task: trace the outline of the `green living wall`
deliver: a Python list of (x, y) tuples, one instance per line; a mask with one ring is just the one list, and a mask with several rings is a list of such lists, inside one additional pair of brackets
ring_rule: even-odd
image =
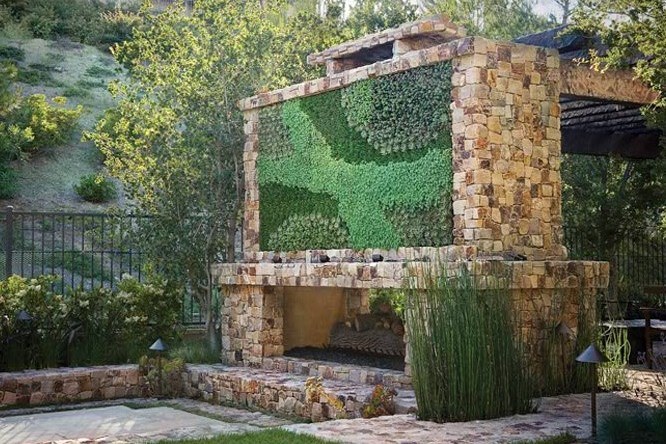
[(354, 83), (345, 88), (264, 108), (260, 111), (258, 173), (260, 204), (260, 245), (262, 250), (296, 250), (320, 248), (394, 248), (400, 246), (438, 246), (450, 244), (452, 231), (451, 194), (452, 185), (450, 100), (451, 84), (451, 65), (447, 62)]

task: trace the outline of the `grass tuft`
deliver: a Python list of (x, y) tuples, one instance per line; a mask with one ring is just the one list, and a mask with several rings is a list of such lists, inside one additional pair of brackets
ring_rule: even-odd
[(184, 341), (179, 345), (170, 350), (169, 355), (172, 359), (178, 358), (187, 363), (211, 364), (220, 362), (220, 352), (219, 348), (213, 350), (206, 339), (189, 339)]
[(653, 409), (648, 413), (635, 413), (631, 414), (621, 413), (615, 413), (603, 418), (599, 426), (598, 441), (601, 444), (614, 444), (629, 443), (652, 444), (663, 444), (666, 440), (666, 408)]

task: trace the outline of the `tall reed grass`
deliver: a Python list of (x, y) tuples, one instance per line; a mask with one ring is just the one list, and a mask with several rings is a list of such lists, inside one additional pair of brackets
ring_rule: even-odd
[(565, 306), (566, 295), (562, 293), (554, 295), (553, 305), (558, 306), (559, 310), (550, 311), (541, 314), (540, 324), (539, 328), (545, 332), (545, 339), (541, 342), (539, 352), (541, 356), (538, 385), (538, 391), (541, 396), (551, 396), (563, 394), (589, 392), (593, 383), (593, 367), (575, 362), (576, 357), (592, 343), (597, 341), (598, 335), (595, 310), (584, 303), (585, 295), (583, 289), (578, 289), (578, 317), (576, 326), (569, 324), (568, 328), (573, 328), (571, 336), (563, 335), (559, 328)]
[(406, 315), (409, 334), (413, 384), (420, 418), (438, 422), (486, 419), (533, 411), (532, 394), (532, 380), (522, 344), (518, 336), (509, 291), (499, 283), (502, 279), (486, 279), (486, 288), (481, 289), (465, 269), (461, 269), (455, 278), (447, 278), (446, 270), (436, 270), (426, 277), (426, 289), (408, 289)]

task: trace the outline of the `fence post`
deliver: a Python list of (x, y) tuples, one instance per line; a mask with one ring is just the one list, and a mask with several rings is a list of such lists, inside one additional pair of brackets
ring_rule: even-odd
[(8, 205), (5, 209), (5, 229), (3, 242), (4, 246), (5, 254), (5, 278), (10, 277), (13, 273), (13, 226), (13, 207)]

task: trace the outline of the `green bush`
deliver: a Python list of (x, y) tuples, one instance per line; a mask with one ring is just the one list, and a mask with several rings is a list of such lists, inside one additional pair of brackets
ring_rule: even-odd
[(74, 185), (74, 190), (80, 197), (86, 201), (96, 203), (102, 203), (107, 202), (113, 199), (117, 196), (117, 191), (114, 183), (107, 177), (101, 174), (91, 174), (82, 177), (78, 184)]
[[(516, 332), (510, 295), (502, 285), (492, 285), (492, 276), (486, 276), (488, 287), (480, 290), (475, 279), (463, 269), (456, 278), (447, 277), (447, 270), (442, 270), (425, 277), (427, 289), (408, 289), (406, 315), (411, 347), (412, 379), (417, 401), (419, 418), (439, 422), (480, 420), (531, 412), (534, 408), (531, 401), (533, 379), (529, 373), (523, 346)], [(495, 276), (496, 282), (502, 276)]]
[(23, 49), (11, 46), (0, 45), (0, 59), (15, 61), (19, 62), (24, 60), (25, 56), (25, 52)]
[(21, 107), (14, 115), (12, 119), (15, 124), (21, 127), (30, 128), (33, 136), (31, 141), (21, 148), (25, 151), (34, 152), (45, 147), (57, 146), (69, 140), (77, 126), (77, 122), (83, 111), (83, 107), (79, 105), (73, 109), (66, 109), (67, 99), (63, 97), (55, 97), (49, 101), (44, 94), (35, 94), (30, 96), (23, 102)]
[(615, 413), (603, 418), (600, 422), (598, 436), (598, 442), (602, 444), (631, 444), (635, 443), (646, 444), (663, 444), (666, 436), (666, 408), (659, 408), (646, 413), (635, 413), (631, 414), (621, 413)]
[[(28, 368), (54, 367), (60, 365), (85, 365), (123, 363), (138, 359), (158, 336), (171, 343), (179, 339), (180, 331), (177, 327), (181, 310), (182, 292), (168, 281), (155, 279), (141, 284), (135, 278), (125, 277), (118, 285), (118, 290), (99, 288), (88, 291), (77, 289), (69, 291), (63, 295), (54, 293), (51, 289), (56, 277), (43, 277), (29, 279), (13, 276), (0, 282), (0, 340), (3, 346), (0, 352), (0, 371)], [(17, 321), (17, 315), (21, 309), (31, 314), (32, 321), (28, 323)]]
[(122, 42), (130, 36), (133, 29), (138, 23), (138, 17), (133, 10), (116, 10), (110, 3), (97, 0), (35, 0), (28, 2), (11, 2), (0, 10), (0, 25), (6, 33), (18, 27), (24, 29), (36, 38), (53, 39), (60, 37), (67, 37), (77, 42), (93, 45), (100, 44), (109, 44)]
[(106, 68), (94, 65), (95, 66), (91, 66), (87, 69), (86, 70), (85, 74), (88, 76), (98, 78), (102, 78), (112, 76), (114, 75), (114, 71), (111, 70)]
[(16, 174), (9, 165), (0, 162), (0, 199), (10, 199), (14, 197), (16, 193), (17, 189), (16, 178)]

